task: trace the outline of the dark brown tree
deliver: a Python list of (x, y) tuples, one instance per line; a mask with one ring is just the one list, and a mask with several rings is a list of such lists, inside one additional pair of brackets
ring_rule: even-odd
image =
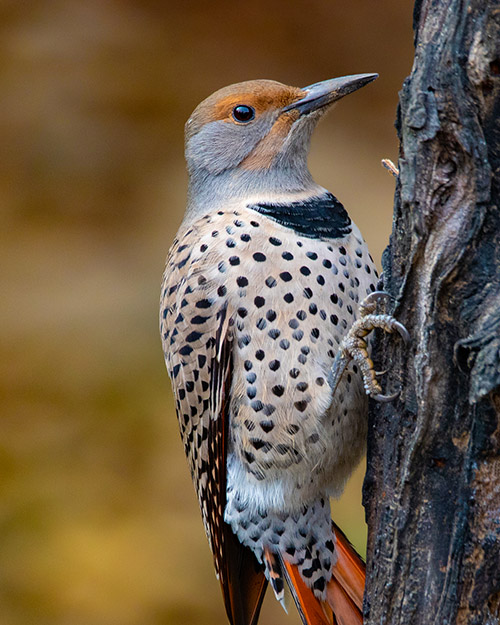
[(500, 3), (496, 0), (417, 0), (414, 14), (415, 64), (400, 93), (397, 127), (401, 143), (391, 242), (383, 257), (385, 289), (394, 297), (394, 314), (410, 331), (413, 343), (408, 347), (380, 335), (375, 356), (377, 367), (390, 369), (385, 385), (390, 390), (401, 387), (400, 399), (390, 405), (371, 405), (367, 472), (364, 495), (369, 531), (365, 617), (366, 625), (471, 624), (492, 625), (500, 622), (500, 94)]

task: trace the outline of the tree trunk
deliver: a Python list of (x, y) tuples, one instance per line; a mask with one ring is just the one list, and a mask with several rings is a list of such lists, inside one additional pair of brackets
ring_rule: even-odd
[(398, 401), (384, 405), (371, 403), (367, 471), (363, 495), (369, 528), (365, 625), (472, 624), (500, 624), (500, 103), (500, 3), (496, 0), (417, 0), (414, 15), (416, 62), (400, 94), (397, 127), (401, 143), (391, 242), (383, 257), (384, 287), (394, 298), (394, 315), (407, 326), (413, 340), (408, 348), (392, 337), (378, 336), (374, 358), (378, 369), (390, 369), (382, 381), (385, 393), (402, 388)]

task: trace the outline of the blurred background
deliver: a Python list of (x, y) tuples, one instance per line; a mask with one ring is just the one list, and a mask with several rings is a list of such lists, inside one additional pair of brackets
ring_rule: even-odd
[[(362, 230), (378, 263), (390, 235), (394, 181), (380, 166), (381, 157), (397, 158), (397, 143), (393, 126), (399, 89), (412, 64), (411, 3), (399, 0), (207, 1), (0, 0), (0, 256), (2, 299), (0, 326), (2, 415), (0, 423), (0, 619), (1, 625), (208, 625), (225, 623), (222, 602), (179, 437), (157, 329), (157, 309), (164, 259), (184, 210), (186, 181), (183, 158), (183, 124), (199, 101), (224, 85), (252, 78), (270, 78), (298, 86), (349, 73), (380, 72), (380, 80), (346, 99), (323, 121), (314, 138), (309, 166), (318, 181), (338, 195)], [(361, 551), (365, 544), (364, 512), (360, 504), (363, 470), (360, 466), (341, 501), (333, 504), (335, 517)], [(295, 615), (286, 616), (270, 595), (263, 609), (262, 624), (299, 623)]]

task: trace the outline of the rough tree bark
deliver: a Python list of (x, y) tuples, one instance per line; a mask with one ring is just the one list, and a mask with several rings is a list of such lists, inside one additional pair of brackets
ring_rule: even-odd
[(416, 62), (400, 94), (397, 127), (401, 143), (392, 237), (383, 259), (385, 289), (394, 297), (394, 314), (410, 331), (413, 343), (407, 348), (396, 340), (379, 337), (375, 358), (378, 368), (388, 368), (386, 389), (402, 388), (398, 401), (388, 405), (371, 405), (367, 474), (364, 495), (369, 531), (365, 625), (472, 624), (500, 624), (500, 84), (500, 0), (417, 0), (414, 15)]

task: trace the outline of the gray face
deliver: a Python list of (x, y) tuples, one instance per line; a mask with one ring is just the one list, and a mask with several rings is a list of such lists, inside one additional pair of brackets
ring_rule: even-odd
[(280, 123), (278, 111), (270, 111), (246, 126), (236, 126), (220, 120), (208, 123), (197, 133), (190, 138), (186, 146), (186, 156), (189, 174), (188, 214), (207, 212), (217, 205), (223, 206), (225, 202), (243, 198), (258, 197), (264, 199), (270, 194), (283, 196), (285, 202), (287, 195), (309, 189), (312, 194), (322, 190), (313, 180), (307, 166), (307, 160), (311, 135), (320, 115), (318, 112), (296, 119), (284, 132), (279, 133), (273, 128)]
[(185, 153), (189, 172), (194, 174), (198, 170), (204, 170), (208, 173), (214, 175), (220, 174), (224, 171), (237, 168), (246, 157), (252, 152), (259, 142), (269, 134), (279, 115), (278, 110), (270, 110), (255, 116), (253, 120), (247, 123), (235, 123), (225, 119), (208, 122), (193, 136), (187, 141)]

